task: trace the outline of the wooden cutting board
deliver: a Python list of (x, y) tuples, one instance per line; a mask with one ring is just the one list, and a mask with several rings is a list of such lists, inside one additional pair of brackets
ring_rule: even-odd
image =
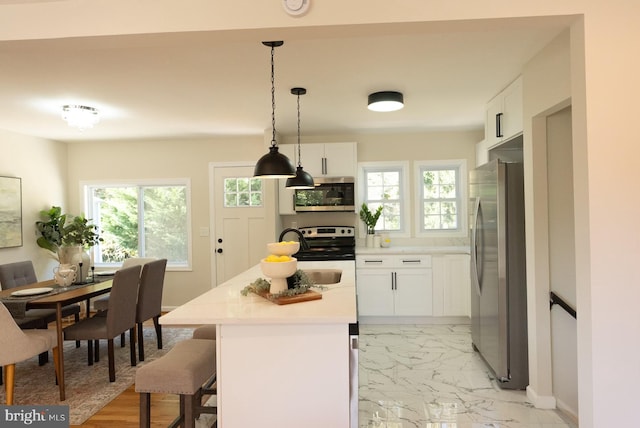
[(322, 299), (322, 294), (315, 291), (310, 290), (304, 293), (292, 296), (287, 296), (279, 297), (275, 299), (270, 298), (271, 294), (268, 292), (262, 292), (256, 293), (259, 295), (278, 305), (283, 305), (315, 300)]

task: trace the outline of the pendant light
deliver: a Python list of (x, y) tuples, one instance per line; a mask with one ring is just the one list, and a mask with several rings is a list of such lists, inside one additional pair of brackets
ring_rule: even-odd
[(275, 90), (274, 67), (274, 53), (275, 47), (283, 46), (283, 41), (267, 41), (262, 43), (266, 46), (271, 47), (271, 87), (272, 109), (272, 135), (271, 146), (268, 153), (260, 158), (256, 164), (254, 170), (254, 176), (264, 178), (285, 178), (294, 177), (296, 173), (294, 166), (288, 157), (279, 152), (276, 140), (275, 113)]
[(301, 162), (301, 153), (300, 130), (300, 95), (306, 94), (306, 89), (297, 87), (291, 89), (291, 93), (297, 96), (297, 147), (298, 155), (297, 153), (298, 164), (295, 177), (286, 179), (286, 188), (295, 189), (314, 189), (314, 179), (308, 172), (304, 171)]

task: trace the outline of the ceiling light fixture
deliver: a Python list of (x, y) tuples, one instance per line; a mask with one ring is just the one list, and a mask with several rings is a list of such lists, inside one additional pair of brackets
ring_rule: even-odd
[(272, 135), (271, 146), (268, 153), (260, 158), (256, 164), (254, 170), (254, 176), (264, 178), (284, 178), (295, 177), (296, 171), (288, 157), (279, 152), (276, 140), (275, 111), (275, 90), (274, 67), (274, 48), (283, 45), (283, 41), (267, 41), (262, 43), (266, 46), (271, 47), (271, 87), (272, 109)]
[(314, 179), (308, 172), (304, 171), (301, 162), (301, 153), (300, 130), (300, 95), (306, 94), (306, 89), (297, 87), (291, 89), (291, 93), (297, 96), (297, 154), (298, 164), (295, 177), (286, 179), (286, 188), (295, 189), (314, 189)]
[(100, 121), (99, 111), (95, 108), (82, 105), (64, 105), (62, 108), (62, 118), (67, 122), (69, 126), (83, 130), (91, 128)]
[(384, 112), (395, 111), (403, 108), (403, 94), (395, 91), (382, 91), (373, 93), (368, 96), (368, 109), (373, 111)]

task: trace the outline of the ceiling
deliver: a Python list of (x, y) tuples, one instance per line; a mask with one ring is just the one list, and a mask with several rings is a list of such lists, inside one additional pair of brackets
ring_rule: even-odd
[[(284, 45), (275, 49), (276, 129), (281, 134), (296, 135), (296, 97), (289, 92), (292, 87), (301, 86), (308, 90), (300, 99), (302, 134), (344, 134), (368, 132), (418, 132), (459, 129), (482, 129), (485, 103), (517, 76), (525, 63), (569, 25), (568, 17), (522, 19), (298, 28), (294, 29), (174, 33), (0, 42), (0, 107), (0, 129), (43, 138), (70, 142), (119, 139), (156, 139), (238, 135), (262, 135), (271, 124), (270, 48), (261, 45), (263, 40), (284, 40)], [(102, 121), (92, 129), (84, 131), (69, 128), (60, 117), (63, 104), (81, 104), (99, 108)], [(401, 91), (405, 98), (405, 109), (384, 114), (366, 109), (368, 93), (384, 90)]]

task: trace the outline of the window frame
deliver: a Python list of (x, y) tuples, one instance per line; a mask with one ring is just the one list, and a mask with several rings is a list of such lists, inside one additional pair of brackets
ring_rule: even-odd
[[(414, 161), (414, 183), (415, 187), (414, 204), (415, 233), (416, 237), (468, 237), (468, 210), (467, 189), (468, 185), (467, 170), (467, 159), (449, 159), (447, 160), (430, 160)], [(426, 169), (452, 169), (456, 170), (457, 181), (456, 185), (458, 208), (458, 227), (455, 229), (425, 230), (423, 226), (423, 204), (425, 200), (423, 190), (423, 171)]]
[[(142, 187), (165, 186), (184, 186), (186, 193), (186, 205), (187, 255), (187, 260), (185, 264), (172, 263), (168, 261), (166, 271), (192, 271), (192, 252), (193, 248), (192, 227), (191, 178), (168, 178), (166, 179), (139, 179), (117, 180), (102, 180), (80, 181), (80, 185), (81, 203), (84, 208), (84, 212), (87, 218), (92, 218), (93, 210), (90, 201), (91, 188), (100, 187), (135, 187), (139, 190)], [(120, 263), (95, 263), (95, 267), (106, 268), (120, 267)], [(138, 218), (141, 219), (141, 213), (138, 211)]]
[(400, 216), (401, 226), (400, 230), (376, 230), (376, 234), (380, 233), (384, 233), (394, 237), (410, 237), (411, 231), (411, 220), (410, 216), (411, 208), (409, 169), (410, 165), (409, 161), (374, 161), (370, 162), (358, 162), (358, 203), (356, 207), (356, 215), (358, 215), (358, 226), (359, 236), (365, 237), (367, 233), (367, 229), (363, 221), (359, 220), (359, 212), (362, 204), (367, 202), (366, 196), (367, 192), (367, 181), (366, 176), (367, 172), (388, 171), (392, 171), (396, 170), (400, 172)]

